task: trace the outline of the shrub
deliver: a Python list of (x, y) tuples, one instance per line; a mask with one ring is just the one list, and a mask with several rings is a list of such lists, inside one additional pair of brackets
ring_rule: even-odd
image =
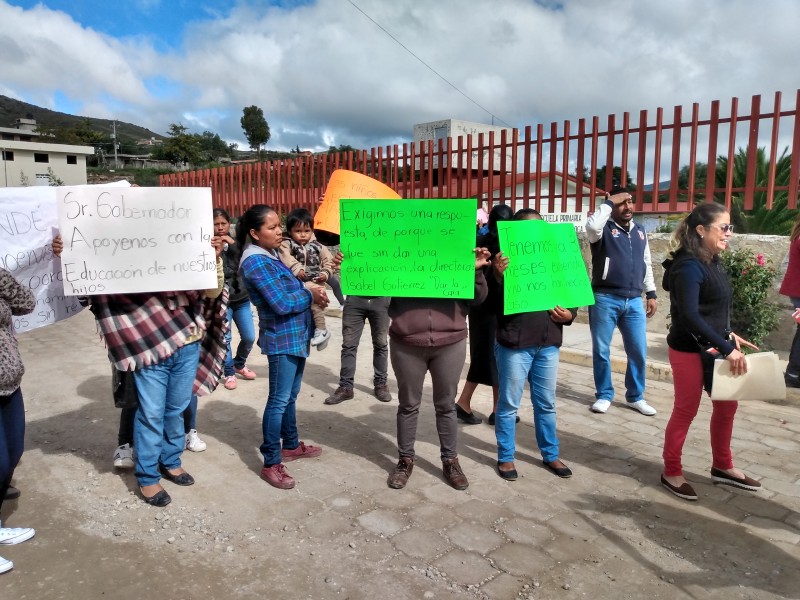
[(758, 254), (749, 249), (743, 248), (721, 253), (722, 263), (730, 279), (733, 290), (731, 321), (731, 329), (737, 334), (758, 346), (777, 327), (779, 310), (776, 304), (767, 301), (767, 296), (777, 275), (777, 271), (772, 265), (772, 260), (766, 260), (763, 254)]

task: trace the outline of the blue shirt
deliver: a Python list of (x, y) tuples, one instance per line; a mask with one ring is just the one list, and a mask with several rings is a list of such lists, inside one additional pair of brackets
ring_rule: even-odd
[(313, 333), (314, 324), (310, 308), (313, 300), (312, 295), (281, 261), (276, 253), (271, 253), (253, 245), (248, 245), (243, 253), (240, 271), (252, 303), (256, 306), (259, 318), (259, 335), (258, 342), (263, 354), (272, 355), (284, 354), (301, 357), (308, 357), (310, 339)]

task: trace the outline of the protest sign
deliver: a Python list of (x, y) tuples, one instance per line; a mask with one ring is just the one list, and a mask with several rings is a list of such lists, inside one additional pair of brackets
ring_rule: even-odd
[(400, 201), (343, 199), (340, 203), (341, 231), (341, 250), (345, 258), (341, 270), (341, 284), (344, 293), (360, 296), (385, 296), (471, 299), (474, 295), (475, 259), (475, 200), (466, 199), (448, 200), (406, 200)]
[(545, 310), (558, 306), (566, 308), (594, 305), (594, 297), (574, 227), (571, 223), (550, 223), (540, 220), (498, 222), (498, 232), (501, 250), (509, 260), (509, 265), (504, 274), (504, 315)]
[(314, 218), (314, 229), (336, 234), (340, 234), (340, 199), (351, 198), (376, 199), (399, 199), (400, 197), (393, 189), (374, 179), (356, 172), (337, 168), (333, 173), (327, 185), (323, 201), (319, 207)]
[(32, 291), (36, 300), (36, 306), (31, 314), (11, 317), (15, 332), (22, 333), (64, 319), (77, 313), (82, 309), (77, 298), (64, 295), (59, 259), (52, 253), (52, 241), (57, 229), (56, 188), (47, 186), (33, 187), (0, 188), (0, 267), (10, 272), (15, 279)]
[(215, 288), (217, 284), (215, 252), (210, 243), (213, 232), (211, 189), (207, 188), (99, 188), (92, 186), (57, 187), (57, 200), (60, 228), (64, 244), (62, 271), (65, 294), (84, 295), (206, 289)]

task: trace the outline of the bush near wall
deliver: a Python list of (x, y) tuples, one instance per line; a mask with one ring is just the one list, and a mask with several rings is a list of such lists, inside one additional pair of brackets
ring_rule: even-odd
[(733, 290), (733, 304), (731, 314), (731, 329), (742, 337), (757, 345), (761, 345), (767, 336), (777, 328), (779, 321), (779, 307), (768, 300), (768, 295), (774, 286), (778, 273), (772, 265), (772, 260), (748, 248), (740, 248), (721, 253), (723, 265), (730, 279)]

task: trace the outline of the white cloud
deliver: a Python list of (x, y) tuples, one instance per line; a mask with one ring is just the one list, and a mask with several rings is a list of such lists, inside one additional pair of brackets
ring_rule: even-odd
[[(26, 11), (0, 2), (0, 53), (4, 58), (2, 90), (26, 100), (53, 99), (56, 89), (87, 108), (104, 106), (129, 120), (163, 133), (171, 123), (181, 120), (197, 129), (209, 128), (246, 146), (239, 124), (242, 107), (255, 104), (263, 108), (273, 132), (269, 147), (322, 148), (343, 143), (366, 147), (410, 138), (413, 123), (450, 117), (489, 122), (492, 117), (445, 83), (347, 2), (326, 0), (288, 9), (240, 0), (226, 17), (203, 15), (187, 27), (180, 49), (160, 55), (143, 39), (115, 40), (77, 24), (65, 14), (41, 6)], [(800, 19), (800, 4), (790, 0), (710, 0), (706, 2), (643, 0), (566, 0), (562, 3), (521, 0), (441, 0), (425, 4), (411, 0), (355, 0), (360, 7), (445, 78), (499, 118), (516, 126), (629, 111), (637, 118), (639, 109), (672, 106), (763, 93), (769, 103), (774, 90), (786, 90), (792, 100), (798, 82), (789, 65), (800, 49), (800, 40), (794, 30)], [(155, 97), (143, 83), (156, 75), (172, 83), (173, 91)], [(158, 11), (158, 2), (143, 1), (150, 11)]]

